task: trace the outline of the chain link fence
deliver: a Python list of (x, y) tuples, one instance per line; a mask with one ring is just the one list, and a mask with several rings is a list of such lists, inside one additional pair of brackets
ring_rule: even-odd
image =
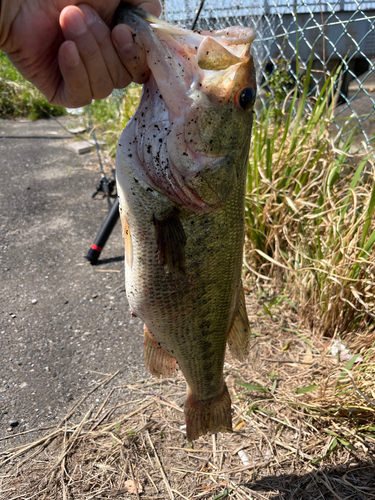
[[(335, 122), (338, 127), (345, 122), (347, 131), (356, 127), (362, 132), (361, 143), (373, 149), (375, 142), (375, 2), (340, 0), (332, 2), (325, 0), (223, 0), (219, 2), (212, 0), (205, 0), (195, 29), (216, 29), (236, 25), (251, 26), (257, 31), (257, 37), (253, 45), (253, 53), (258, 69), (259, 94), (264, 103), (266, 98), (264, 90), (276, 69), (282, 68), (285, 73), (296, 79), (297, 37), (298, 39), (299, 70), (306, 68), (309, 58), (313, 53), (313, 71), (312, 76), (315, 88), (321, 87), (327, 75), (332, 73), (341, 64), (342, 70), (339, 82), (339, 94), (338, 103), (335, 109)], [(200, 6), (202, 0), (163, 0), (162, 5), (164, 18), (171, 23), (191, 28), (196, 14)], [(288, 79), (277, 83), (287, 91)]]

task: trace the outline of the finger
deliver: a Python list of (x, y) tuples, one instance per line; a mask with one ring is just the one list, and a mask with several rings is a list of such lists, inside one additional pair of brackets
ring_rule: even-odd
[(92, 97), (96, 99), (101, 99), (107, 97), (111, 92), (113, 88), (112, 80), (102, 56), (98, 45), (93, 34), (87, 25), (83, 14), (79, 8), (75, 6), (71, 6), (64, 8), (60, 15), (60, 24), (65, 38), (74, 42), (79, 52), (80, 58), (83, 63), (86, 70), (90, 85)]
[(139, 9), (141, 9), (157, 17), (159, 17), (161, 13), (161, 8), (160, 3), (156, 0), (148, 0), (144, 1), (134, 0), (125, 0), (129, 3), (135, 7)]
[(92, 96), (89, 79), (87, 73), (76, 46), (73, 41), (66, 41), (60, 46), (58, 57), (60, 69), (62, 76), (62, 80), (59, 85), (55, 95), (51, 101), (52, 104), (75, 108), (83, 106), (91, 103)]
[(120, 60), (112, 41), (110, 29), (106, 25), (92, 8), (86, 5), (78, 5), (78, 7), (82, 12), (87, 25), (96, 40), (98, 46), (102, 57), (112, 81), (112, 88), (123, 88), (130, 84), (132, 80), (131, 76)]
[(148, 80), (149, 72), (146, 57), (146, 53), (143, 45), (139, 37), (126, 25), (121, 24), (116, 26), (112, 31), (112, 41), (117, 50), (118, 55), (123, 65), (124, 65), (134, 81), (138, 83), (143, 83)]

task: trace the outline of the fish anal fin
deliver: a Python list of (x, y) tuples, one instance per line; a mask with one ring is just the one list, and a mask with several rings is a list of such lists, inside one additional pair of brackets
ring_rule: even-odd
[(178, 370), (178, 365), (174, 357), (170, 356), (159, 344), (154, 337), (146, 325), (144, 326), (144, 352), (146, 369), (153, 375), (157, 377), (169, 377), (176, 374)]
[(222, 392), (217, 396), (211, 399), (202, 401), (196, 399), (189, 389), (185, 405), (186, 432), (188, 441), (190, 442), (196, 439), (201, 435), (205, 435), (208, 431), (214, 434), (218, 432), (232, 432), (231, 399), (226, 385), (224, 382)]
[(234, 358), (238, 359), (240, 361), (244, 361), (249, 354), (250, 346), (250, 337), (251, 333), (250, 326), (246, 309), (243, 286), (241, 281), (237, 302), (237, 311), (231, 328), (228, 335), (227, 342), (230, 351)]
[(154, 217), (155, 233), (157, 243), (159, 263), (164, 266), (165, 270), (168, 272), (179, 274), (185, 274), (185, 254), (186, 236), (178, 214), (177, 210), (173, 210), (162, 219)]

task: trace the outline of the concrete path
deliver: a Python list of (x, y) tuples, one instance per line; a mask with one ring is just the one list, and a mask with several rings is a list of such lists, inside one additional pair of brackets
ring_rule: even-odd
[[(101, 265), (92, 266), (84, 259), (107, 214), (107, 202), (100, 194), (93, 200), (91, 195), (100, 179), (99, 167), (95, 153), (79, 156), (66, 147), (73, 140), (54, 120), (42, 120), (37, 122), (0, 120), (0, 285), (0, 439), (22, 431), (55, 424), (66, 414), (70, 407), (91, 389), (106, 374), (121, 370), (115, 384), (147, 376), (143, 364), (142, 325), (138, 320), (131, 317), (124, 291), (123, 250), (120, 222), (115, 228), (104, 250)], [(81, 414), (92, 404), (100, 404), (105, 391), (98, 391), (81, 408)], [(0, 447), (20, 443), (20, 438), (0, 440)], [(10, 421), (19, 422), (14, 428), (10, 432)], [(31, 434), (21, 439), (32, 440), (36, 434)], [(117, 397), (121, 398), (121, 391), (116, 391)], [(63, 118), (65, 124), (71, 119)]]

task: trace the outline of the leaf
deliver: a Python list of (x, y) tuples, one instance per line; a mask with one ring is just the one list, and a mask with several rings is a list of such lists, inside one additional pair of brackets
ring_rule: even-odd
[(263, 257), (271, 262), (276, 265), (289, 271), (290, 269), (290, 268), (282, 264), (266, 254), (264, 252), (257, 248), (255, 248), (255, 251)]
[(226, 497), (234, 490), (232, 489), (225, 489), (222, 493), (212, 498), (212, 500), (218, 500)]
[(354, 447), (349, 443), (341, 438), (337, 438), (340, 443), (347, 447), (352, 451), (356, 451)]
[(245, 428), (245, 423), (241, 420), (234, 428), (235, 431), (237, 431), (243, 428), (244, 426)]
[(289, 349), (291, 344), (289, 341), (281, 350), (281, 351), (285, 351)]
[(352, 193), (357, 185), (363, 170), (369, 159), (369, 157), (366, 157), (359, 165), (353, 177), (349, 187), (348, 189), (348, 193), (343, 203), (343, 207), (341, 211), (341, 220), (342, 220), (349, 207), (352, 194)]
[(371, 221), (375, 208), (375, 186), (374, 184), (372, 191), (370, 200), (366, 215), (366, 221), (364, 225), (361, 241), (361, 246), (364, 247), (364, 242), (366, 238)]
[(329, 435), (336, 437), (337, 437), (337, 434), (332, 431), (325, 429), (324, 432)]
[(275, 412), (268, 410), (259, 406), (258, 409), (259, 411), (264, 413), (268, 415), (274, 415), (275, 413)]
[(358, 353), (351, 357), (351, 358), (345, 366), (346, 371), (347, 370), (351, 370), (351, 369), (356, 361), (360, 355), (360, 353)]
[(265, 303), (264, 305), (263, 303), (263, 308), (267, 315), (268, 314), (271, 318), (272, 316), (272, 314), (270, 310)]
[(303, 394), (314, 391), (315, 390), (318, 388), (318, 385), (314, 384), (306, 387), (300, 388), (295, 390), (295, 394)]
[(267, 393), (269, 392), (267, 388), (257, 384), (251, 384), (239, 381), (235, 381), (235, 384), (245, 388), (246, 389), (250, 391), (254, 391), (258, 392)]
[(137, 480), (134, 481), (130, 479), (130, 480), (125, 481), (124, 485), (128, 492), (132, 494), (141, 493), (143, 492), (143, 488), (139, 481)]
[(346, 372), (351, 370), (353, 366), (356, 362), (360, 355), (360, 353), (358, 353), (353, 356), (350, 359), (344, 368), (344, 371), (342, 371), (339, 377), (339, 379), (345, 378), (348, 374)]
[(332, 454), (335, 449), (337, 448), (338, 444), (338, 440), (335, 438), (331, 443), (329, 451), (323, 456), (317, 459), (312, 460), (311, 463), (316, 463), (323, 460), (325, 458)]
[(277, 382), (278, 382), (276, 378), (273, 382), (271, 390), (271, 393), (274, 394), (276, 390), (277, 386)]

